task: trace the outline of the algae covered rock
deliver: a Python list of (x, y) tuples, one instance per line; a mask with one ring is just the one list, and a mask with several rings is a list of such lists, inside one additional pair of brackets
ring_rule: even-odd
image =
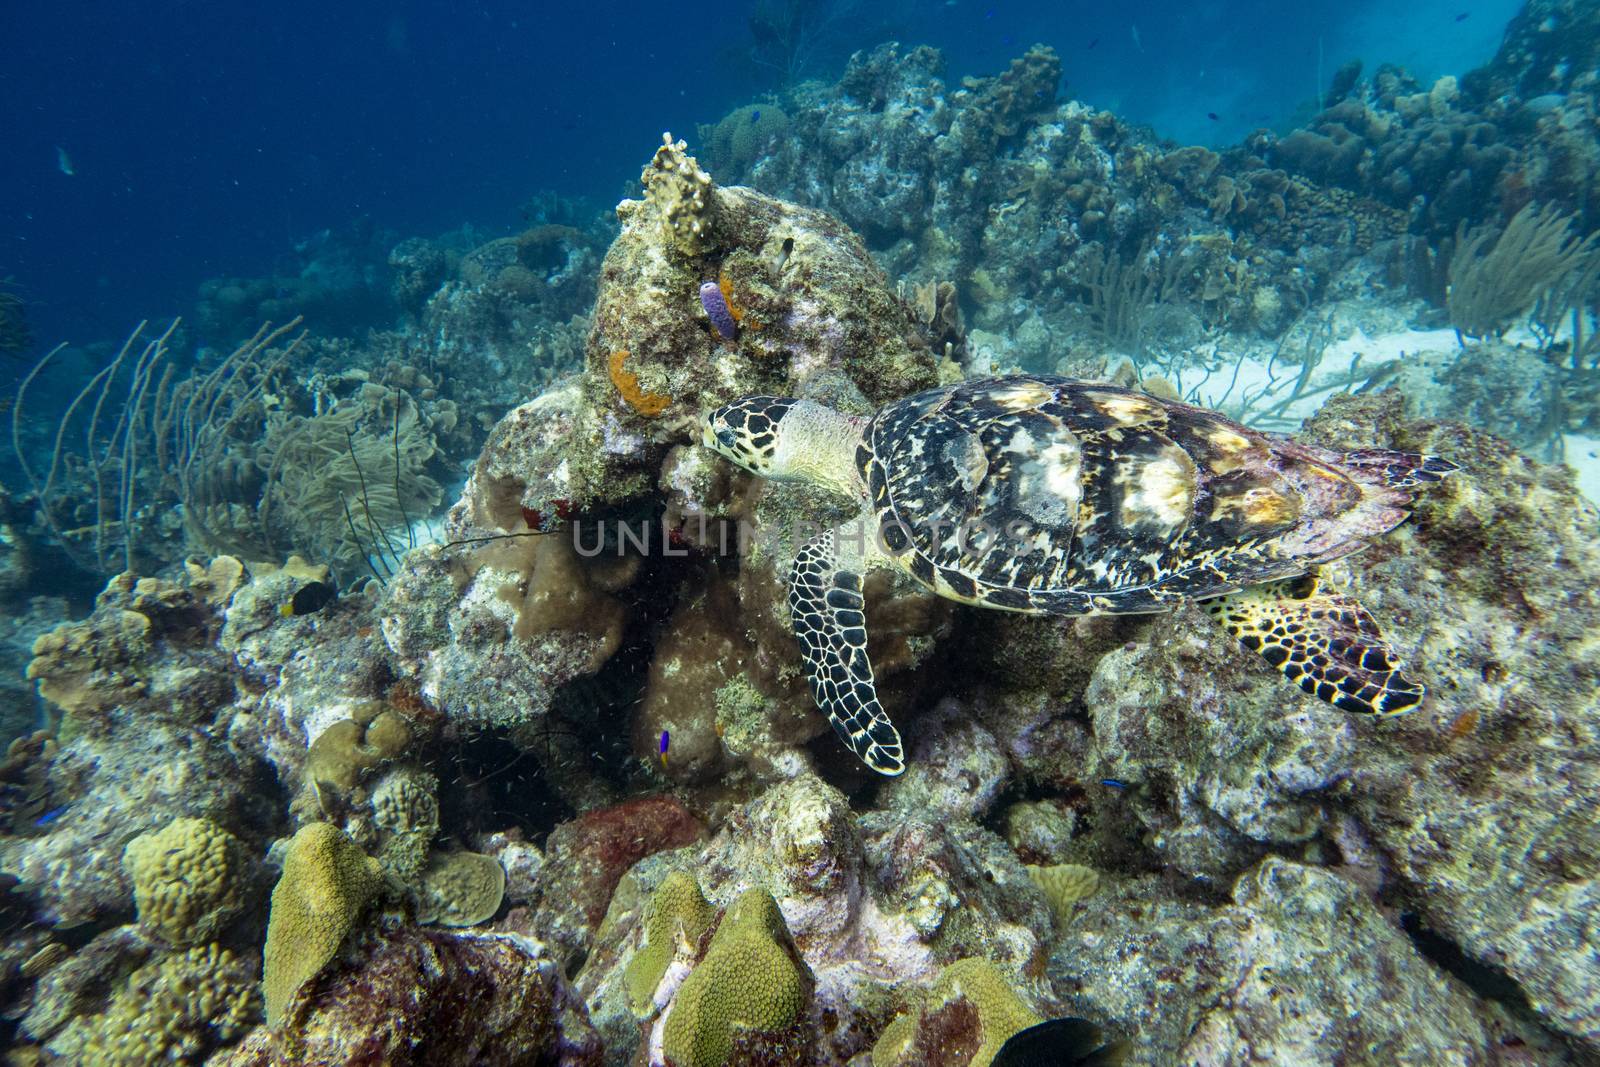
[(176, 945), (190, 945), (214, 940), (223, 927), (241, 911), (242, 847), (233, 836), (209, 820), (178, 817), (161, 830), (137, 836), (125, 847), (123, 861), (132, 881), (141, 926)]
[(682, 983), (667, 1010), (661, 1046), (668, 1067), (716, 1067), (759, 1059), (763, 1062), (798, 1063), (808, 1043), (798, 1030), (809, 996), (810, 974), (794, 948), (780, 911), (770, 894), (757, 888), (742, 894), (725, 913), (705, 953)]
[(284, 1008), (294, 991), (331, 961), (369, 901), (378, 893), (381, 883), (378, 865), (331, 823), (316, 823), (303, 827), (288, 844), (281, 876), (273, 892), (264, 957), (263, 986), (268, 1024), (275, 1025), (283, 1018)]
[(257, 1028), (225, 1062), (230, 1067), (322, 1067), (375, 1063), (393, 1067), (516, 1067), (528, 1064), (550, 1064), (562, 1067), (601, 1067), (602, 1049), (581, 1004), (570, 995), (559, 968), (538, 942), (504, 933), (484, 935), (406, 928), (375, 936), (362, 943), (354, 959), (341, 962), (291, 1000), (284, 1015), (294, 1022), (278, 1028)]
[(944, 968), (930, 989), (906, 1012), (889, 1024), (872, 1048), (871, 1067), (988, 1067), (1006, 1040), (1021, 1030), (1043, 1021), (992, 962), (978, 957), (956, 961)]

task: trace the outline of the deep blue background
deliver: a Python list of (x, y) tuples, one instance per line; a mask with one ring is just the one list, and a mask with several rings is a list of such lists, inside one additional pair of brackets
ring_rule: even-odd
[[(364, 216), (403, 234), (435, 234), (469, 221), (495, 234), (518, 228), (517, 207), (540, 188), (612, 202), (626, 194), (664, 128), (685, 135), (773, 85), (770, 73), (748, 62), (748, 2), (717, 5), (674, 3), (456, 4), (340, 2), (10, 4), (0, 80), (0, 273), (29, 301), (40, 341), (119, 337), (135, 319), (185, 312), (202, 278), (268, 272), (275, 257), (314, 232)], [(862, 0), (845, 13), (813, 73), (832, 78), (850, 50), (891, 37), (945, 48), (951, 78), (995, 71), (1038, 40), (1063, 54), (1068, 94), (1111, 109), (1177, 140), (1225, 144), (1255, 126), (1287, 123), (1346, 58), (1405, 63), (1424, 78), (1463, 71), (1491, 57), (1516, 0), (1427, 0), (1402, 6), (1385, 0), (1313, 0), (1297, 10), (1279, 0), (1126, 0), (1097, 4), (978, 0)], [(58, 170), (57, 146), (68, 153), (76, 175)]]

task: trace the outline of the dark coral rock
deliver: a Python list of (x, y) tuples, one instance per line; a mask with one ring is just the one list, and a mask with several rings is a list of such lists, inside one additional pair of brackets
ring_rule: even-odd
[(227, 1061), (229, 1067), (351, 1067), (382, 1064), (388, 1067), (596, 1067), (603, 1062), (601, 1045), (580, 1002), (571, 997), (562, 977), (538, 944), (512, 935), (462, 935), (410, 928), (381, 935), (369, 943), (359, 965), (336, 967), (303, 986), (287, 1007), (284, 1024), (274, 1031), (259, 1027)]
[(593, 931), (604, 916), (618, 882), (626, 871), (645, 856), (693, 843), (705, 833), (705, 825), (674, 798), (667, 796), (647, 796), (587, 812), (551, 832), (532, 921), (538, 935), (577, 955), (586, 951)]

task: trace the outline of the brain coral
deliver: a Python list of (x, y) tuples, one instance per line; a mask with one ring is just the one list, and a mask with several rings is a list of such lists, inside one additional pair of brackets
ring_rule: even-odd
[(327, 823), (315, 823), (302, 827), (290, 841), (279, 880), (273, 892), (264, 958), (263, 987), (268, 1025), (276, 1025), (291, 994), (333, 958), (367, 902), (376, 894), (382, 881), (376, 864), (336, 827)]
[(781, 914), (771, 895), (760, 888), (744, 892), (726, 912), (702, 960), (684, 981), (670, 1007), (664, 1027), (663, 1050), (670, 1067), (719, 1067), (732, 1061), (736, 1042), (748, 1037), (778, 1039), (800, 1019), (809, 993), (810, 977), (795, 952)]
[(239, 889), (241, 866), (239, 843), (226, 831), (208, 819), (176, 818), (160, 830), (136, 836), (124, 849), (123, 864), (133, 882), (140, 925), (175, 945), (191, 945), (213, 940), (241, 908)]

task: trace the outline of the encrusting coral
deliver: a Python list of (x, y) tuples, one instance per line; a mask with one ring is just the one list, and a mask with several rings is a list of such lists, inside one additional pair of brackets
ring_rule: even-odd
[(284, 856), (283, 871), (273, 892), (264, 954), (263, 987), (268, 1025), (276, 1025), (292, 993), (333, 959), (366, 905), (379, 890), (381, 882), (378, 866), (332, 823), (313, 823), (301, 828), (290, 841)]
[(749, 1058), (757, 1047), (772, 1060), (795, 1041), (787, 1033), (802, 1016), (810, 992), (811, 976), (795, 952), (781, 913), (769, 892), (754, 888), (739, 896), (723, 917), (704, 956), (684, 980), (668, 1008), (663, 1033), (663, 1051), (670, 1067), (721, 1067), (732, 1062), (736, 1047)]
[(329, 788), (345, 793), (357, 788), (365, 773), (382, 764), (403, 755), (412, 740), (411, 732), (403, 718), (378, 701), (370, 701), (355, 709), (351, 717), (331, 724), (316, 737), (309, 748), (308, 767), (312, 780), (320, 787)]
[(140, 925), (175, 945), (192, 945), (214, 940), (226, 924), (238, 914), (243, 905), (240, 894), (242, 857), (240, 844), (232, 835), (208, 819), (176, 818), (160, 830), (135, 837), (124, 849), (123, 864), (133, 882)]
[(984, 958), (966, 958), (948, 965), (920, 1000), (887, 1027), (872, 1048), (871, 1067), (988, 1067), (1006, 1040), (1019, 1031), (1044, 1020), (1018, 995), (999, 968)]
[(454, 851), (435, 853), (421, 874), (417, 892), (419, 900), (417, 921), (455, 927), (473, 926), (491, 919), (499, 909), (505, 893), (506, 877), (504, 869), (496, 858), (473, 852)]
[(659, 885), (646, 906), (641, 924), (642, 944), (627, 965), (624, 976), (630, 1005), (636, 1015), (646, 1017), (654, 1013), (656, 992), (674, 959), (681, 953), (693, 955), (716, 914), (702, 894), (693, 876), (683, 871), (672, 871)]

